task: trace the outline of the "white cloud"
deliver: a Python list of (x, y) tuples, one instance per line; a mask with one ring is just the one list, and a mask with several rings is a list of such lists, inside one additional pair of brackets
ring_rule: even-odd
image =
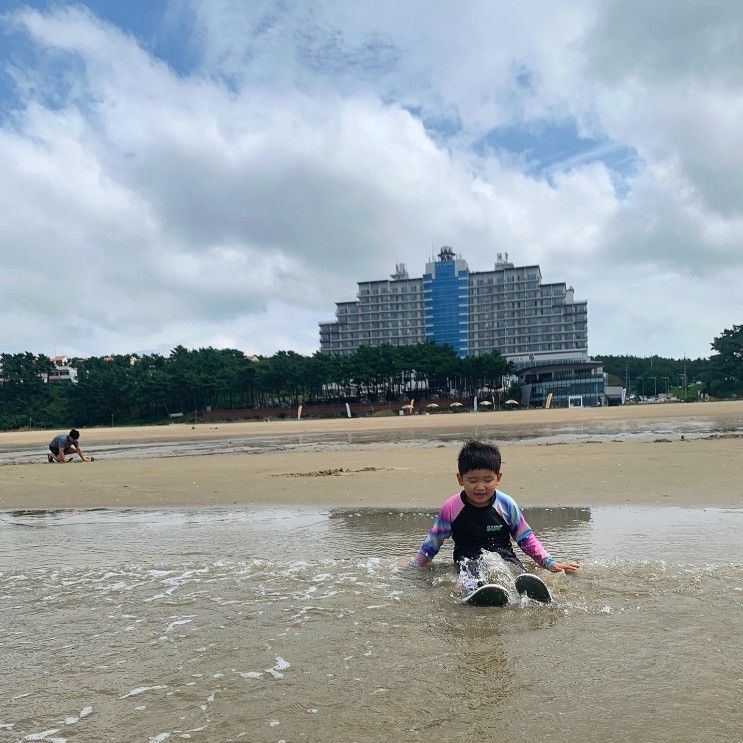
[[(12, 70), (24, 102), (0, 127), (0, 158), (6, 165), (0, 199), (7, 206), (0, 222), (0, 322), (5, 350), (45, 349), (87, 354), (227, 344), (262, 354), (288, 347), (309, 354), (318, 347), (318, 322), (332, 319), (335, 301), (353, 299), (357, 281), (384, 277), (401, 260), (418, 276), (433, 245), (452, 244), (476, 271), (489, 268), (497, 251), (508, 250), (517, 263), (540, 263), (546, 281), (565, 281), (589, 302), (589, 339), (592, 352), (702, 355), (720, 330), (741, 321), (738, 298), (718, 289), (722, 270), (729, 285), (743, 280), (743, 156), (735, 145), (743, 98), (743, 85), (731, 68), (738, 37), (725, 35), (725, 8), (676, 4), (674, 28), (653, 27), (653, 12), (622, 13), (623, 3), (536, 4), (528, 12), (485, 3), (406, 5), (351, 6), (344, 3), (260, 4), (196, 0), (173, 6), (169, 18), (197, 61), (190, 75), (180, 74), (140, 46), (137, 40), (79, 8), (15, 14), (15, 24), (64, 74), (50, 78), (48, 62)], [(581, 131), (639, 151), (642, 164), (626, 198), (617, 196), (608, 167), (576, 157), (546, 179), (524, 173), (518, 161), (474, 154), (469, 145), (497, 125), (574, 116)], [(702, 52), (693, 30), (700, 24), (717, 51), (697, 66), (677, 57), (677, 42)], [(438, 117), (448, 134), (430, 135), (415, 111), (430, 125)], [(624, 52), (627, 39), (636, 40), (632, 59)]]

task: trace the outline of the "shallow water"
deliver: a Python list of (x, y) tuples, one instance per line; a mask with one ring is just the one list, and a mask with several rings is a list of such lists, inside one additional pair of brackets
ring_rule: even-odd
[(429, 570), (404, 567), (430, 525), (432, 513), (388, 510), (305, 511), (284, 509), (245, 510), (3, 512), (0, 523), (0, 740), (173, 741), (330, 741), (449, 740), (662, 741), (739, 741), (741, 728), (741, 592), (743, 588), (743, 510), (590, 508), (530, 509), (526, 517), (553, 554), (577, 558), (585, 565), (580, 576), (544, 574), (556, 600), (551, 606), (534, 605), (515, 597), (504, 610), (464, 607), (446, 547)]
[[(743, 415), (612, 421), (594, 421), (583, 423), (534, 425), (530, 424), (504, 426), (499, 413), (487, 413), (474, 417), (467, 416), (461, 427), (432, 430), (418, 428), (353, 432), (349, 431), (329, 433), (287, 433), (279, 435), (256, 435), (219, 439), (101, 444), (88, 447), (82, 438), (82, 444), (86, 453), (98, 457), (121, 459), (289, 451), (322, 451), (361, 448), (419, 448), (451, 443), (460, 443), (470, 438), (494, 439), (500, 442), (543, 444), (614, 441), (651, 441), (659, 438), (678, 439), (683, 435), (687, 439), (721, 436), (743, 437)], [(39, 451), (38, 447), (6, 447), (0, 447), (0, 464), (46, 462), (46, 451)], [(212, 431), (219, 430), (219, 425), (209, 426)]]

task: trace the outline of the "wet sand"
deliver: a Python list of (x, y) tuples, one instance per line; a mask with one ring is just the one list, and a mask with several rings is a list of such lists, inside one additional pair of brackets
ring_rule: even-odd
[[(438, 444), (418, 449), (360, 447), (341, 451), (278, 452), (129, 460), (108, 458), (89, 463), (13, 465), (0, 467), (0, 509), (263, 505), (436, 507), (457, 488), (455, 477), (458, 444)], [(584, 443), (553, 445), (503, 445), (503, 490), (525, 505), (596, 505), (605, 504), (740, 507), (743, 503), (743, 438), (681, 439), (667, 441)], [(180, 441), (186, 447), (192, 442), (204, 439), (308, 433), (460, 428), (485, 424), (504, 429), (513, 426), (646, 419), (743, 417), (743, 401), (730, 402), (633, 406), (579, 410), (538, 410), (381, 418), (233, 423), (216, 426), (204, 424), (83, 430), (83, 446), (115, 442)], [(1, 432), (0, 448), (37, 445), (42, 453), (54, 432)]]
[[(0, 509), (113, 508), (294, 505), (330, 508), (338, 506), (435, 508), (458, 487), (455, 478), (457, 445), (420, 449), (370, 449), (312, 452), (288, 452), (133, 460), (101, 460), (63, 465), (36, 464), (0, 467)], [(525, 505), (660, 505), (694, 507), (739, 507), (743, 506), (743, 438), (723, 438), (662, 442), (622, 442), (503, 446), (503, 490)]]
[[(40, 463), (0, 465), (0, 509), (129, 508), (130, 512), (2, 514), (0, 526), (0, 615), (6, 620), (0, 647), (0, 674), (15, 679), (0, 724), (14, 741), (62, 735), (94, 740), (162, 740), (201, 732), (209, 740), (419, 740), (431, 732), (431, 720), (444, 720), (450, 740), (489, 739), (494, 728), (520, 730), (524, 739), (546, 739), (558, 719), (558, 740), (614, 740), (735, 741), (739, 720), (739, 647), (733, 587), (741, 584), (741, 515), (714, 507), (742, 508), (743, 443), (738, 422), (743, 406), (684, 406), (681, 418), (716, 410), (734, 422), (738, 437), (680, 438), (685, 422), (663, 441), (503, 444), (503, 488), (525, 506), (585, 505), (581, 513), (529, 510), (528, 517), (554, 554), (580, 560), (580, 576), (545, 574), (556, 602), (539, 608), (518, 598), (510, 582), (513, 603), (501, 610), (463, 608), (448, 553), (423, 572), (402, 569), (431, 522), (418, 511), (432, 510), (457, 488), (453, 472), (459, 444), (420, 434), (421, 446), (343, 446), (332, 449), (130, 459), (103, 456), (95, 462), (58, 465)], [(204, 428), (128, 429), (112, 441), (179, 436), (185, 446), (202, 436), (231, 436), (272, 427), (278, 439), (295, 424), (289, 422)], [(542, 423), (576, 411), (535, 412), (471, 417)], [(385, 425), (441, 426), (454, 419), (456, 437), (466, 430), (458, 416), (382, 421)], [(378, 425), (378, 420), (314, 422), (338, 432)], [(586, 419), (600, 413), (627, 417), (674, 410), (577, 411)], [(27, 446), (42, 455), (51, 434), (34, 432)], [(111, 431), (84, 431), (84, 445), (111, 440)], [(11, 433), (0, 447), (21, 448)], [(24, 668), (43, 668), (43, 674), (17, 673)], [(389, 513), (390, 507), (413, 509), (413, 513)], [(660, 505), (698, 509), (645, 508)]]
[[(158, 426), (104, 427), (81, 430), (81, 445), (141, 442), (182, 441), (186, 444), (191, 441), (228, 439), (232, 437), (275, 436), (298, 434), (412, 430), (443, 430), (467, 426), (493, 425), (507, 429), (513, 427), (564, 424), (594, 423), (598, 421), (624, 421), (662, 419), (743, 417), (743, 400), (684, 404), (654, 404), (581, 409), (521, 410), (426, 414), (420, 415), (359, 418), (259, 421), (200, 424), (182, 423)], [(36, 431), (0, 432), (0, 450), (37, 444), (42, 452), (46, 448), (53, 435), (61, 431)], [(296, 410), (289, 409), (286, 414), (296, 416)]]

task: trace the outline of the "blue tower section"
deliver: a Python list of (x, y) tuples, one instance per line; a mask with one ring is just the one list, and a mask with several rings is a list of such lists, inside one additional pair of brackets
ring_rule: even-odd
[(469, 271), (465, 260), (455, 258), (452, 248), (444, 247), (440, 252), (437, 260), (428, 264), (423, 277), (424, 316), (426, 340), (441, 344), (449, 344), (461, 358), (468, 356), (469, 288)]

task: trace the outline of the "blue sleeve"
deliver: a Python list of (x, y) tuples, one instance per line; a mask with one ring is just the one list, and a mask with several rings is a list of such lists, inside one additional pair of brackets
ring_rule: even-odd
[(419, 548), (419, 554), (426, 558), (426, 560), (432, 560), (438, 553), (444, 541), (451, 536), (452, 530), (452, 526), (450, 522), (440, 511), (435, 518), (434, 523), (427, 536)]

